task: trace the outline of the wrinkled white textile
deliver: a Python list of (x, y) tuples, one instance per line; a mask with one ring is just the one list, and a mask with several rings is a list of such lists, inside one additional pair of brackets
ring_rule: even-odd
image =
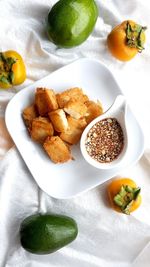
[[(106, 38), (112, 27), (126, 19), (132, 19), (143, 25), (150, 26), (150, 6), (149, 1), (139, 0), (97, 0), (99, 11), (99, 17), (92, 35), (81, 46), (70, 49), (59, 49), (53, 44), (48, 41), (45, 31), (45, 19), (50, 8), (57, 1), (39, 0), (0, 0), (0, 50), (15, 49), (23, 56), (27, 69), (27, 79), (24, 84), (9, 91), (0, 90), (0, 116), (4, 116), (6, 104), (19, 90), (59, 68), (81, 57), (95, 58), (101, 61), (112, 71), (121, 87), (142, 127), (145, 135), (145, 153), (139, 162), (134, 166), (122, 171), (120, 175), (133, 178), (142, 189), (142, 206), (131, 216), (122, 215), (109, 208), (106, 196), (106, 184), (100, 186), (75, 198), (68, 200), (58, 200), (52, 198), (40, 190), (27, 168), (16, 148), (12, 147), (0, 163), (0, 267), (105, 267), (150, 267), (150, 179), (149, 175), (150, 169), (150, 140), (149, 136), (150, 130), (150, 118), (149, 114), (150, 100), (149, 86), (150, 68), (150, 39), (149, 28), (146, 33), (147, 37), (144, 53), (136, 56), (132, 61), (125, 63), (119, 62), (109, 54), (106, 44)], [(19, 242), (19, 229), (20, 223), (25, 217), (37, 212), (52, 212), (60, 214), (65, 214), (72, 217), (77, 221), (80, 233), (74, 242), (53, 254), (41, 256), (31, 254), (22, 249)], [(0, 151), (2, 156), (7, 151)]]

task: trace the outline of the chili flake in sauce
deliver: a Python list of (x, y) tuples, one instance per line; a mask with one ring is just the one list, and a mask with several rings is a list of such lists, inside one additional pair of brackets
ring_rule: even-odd
[(123, 148), (124, 142), (124, 137), (122, 129), (120, 125), (116, 119), (114, 118), (106, 118), (96, 123), (89, 131), (85, 142), (85, 146), (88, 153), (92, 158), (101, 163), (107, 163), (111, 162), (117, 158), (121, 152)]

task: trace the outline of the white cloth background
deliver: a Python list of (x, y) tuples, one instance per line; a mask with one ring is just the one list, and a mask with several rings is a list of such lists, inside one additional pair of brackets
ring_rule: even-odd
[[(45, 19), (49, 10), (56, 1), (41, 0), (0, 0), (0, 50), (15, 49), (23, 56), (27, 69), (27, 79), (24, 84), (9, 91), (0, 90), (0, 117), (4, 116), (5, 108), (8, 102), (19, 90), (59, 68), (81, 57), (95, 58), (101, 61), (112, 71), (126, 96), (143, 129), (145, 136), (145, 153), (139, 162), (134, 166), (122, 171), (120, 175), (133, 178), (142, 189), (143, 202), (140, 208), (130, 216), (119, 214), (109, 208), (106, 196), (106, 183), (78, 197), (68, 200), (55, 200), (40, 190), (28, 170), (20, 155), (15, 147), (8, 152), (0, 163), (0, 267), (7, 267), (96, 267), (150, 267), (150, 179), (149, 175), (150, 169), (150, 140), (149, 136), (150, 130), (150, 118), (149, 114), (150, 98), (149, 88), (150, 66), (150, 36), (149, 32), (150, 18), (150, 6), (149, 1), (143, 0), (97, 0), (99, 11), (99, 17), (92, 35), (81, 46), (70, 49), (59, 49), (53, 44), (48, 41), (45, 31)], [(19, 230), (20, 222), (26, 217), (38, 211), (65, 214), (76, 219), (79, 229), (78, 238), (71, 244), (52, 254), (44, 256), (39, 256), (31, 254), (22, 249), (19, 242)], [(122, 63), (113, 58), (109, 53), (106, 44), (106, 38), (112, 27), (126, 19), (131, 19), (148, 26), (145, 50), (142, 54), (138, 55), (131, 61), (127, 63)], [(6, 150), (0, 150), (1, 156), (5, 154)]]

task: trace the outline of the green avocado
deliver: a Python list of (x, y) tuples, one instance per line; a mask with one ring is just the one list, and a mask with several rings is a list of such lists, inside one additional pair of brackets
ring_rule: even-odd
[(53, 6), (48, 15), (47, 24), (47, 31), (49, 39), (57, 45), (66, 48), (70, 48), (79, 45), (85, 41), (93, 30), (98, 16), (98, 9), (96, 4), (94, 0), (60, 0)]
[(78, 230), (76, 222), (71, 218), (66, 216), (58, 215), (46, 214), (44, 215), (38, 214), (27, 217), (21, 224), (20, 231), (20, 239), (22, 247), (28, 251), (35, 254), (47, 254), (52, 253), (65, 246), (71, 242), (75, 239), (78, 233)]

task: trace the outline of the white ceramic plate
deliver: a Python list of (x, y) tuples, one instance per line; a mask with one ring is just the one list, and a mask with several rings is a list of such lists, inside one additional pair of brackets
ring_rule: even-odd
[(30, 139), (21, 116), (23, 109), (32, 103), (34, 98), (34, 94), (36, 87), (43, 87), (52, 88), (57, 92), (59, 92), (72, 87), (81, 87), (90, 98), (94, 100), (100, 99), (103, 104), (104, 110), (107, 110), (114, 101), (117, 95), (122, 93), (112, 74), (110, 72), (106, 67), (97, 61), (88, 59), (80, 59), (71, 64), (64, 67), (58, 70), (41, 80), (40, 80), (16, 94), (10, 102), (7, 107), (5, 120), (8, 130), (16, 145), (30, 171), (38, 184), (47, 194), (56, 198), (70, 198), (103, 183), (114, 176), (121, 171), (121, 169), (136, 162), (142, 155), (144, 147), (144, 140), (142, 131), (137, 121), (129, 107), (127, 111), (127, 121), (129, 133), (129, 148), (122, 166), (109, 170), (99, 170), (89, 165), (82, 156), (80, 150), (79, 145), (74, 145), (72, 148), (72, 153), (75, 159), (76, 160), (61, 164), (55, 164), (51, 162), (41, 147)]

